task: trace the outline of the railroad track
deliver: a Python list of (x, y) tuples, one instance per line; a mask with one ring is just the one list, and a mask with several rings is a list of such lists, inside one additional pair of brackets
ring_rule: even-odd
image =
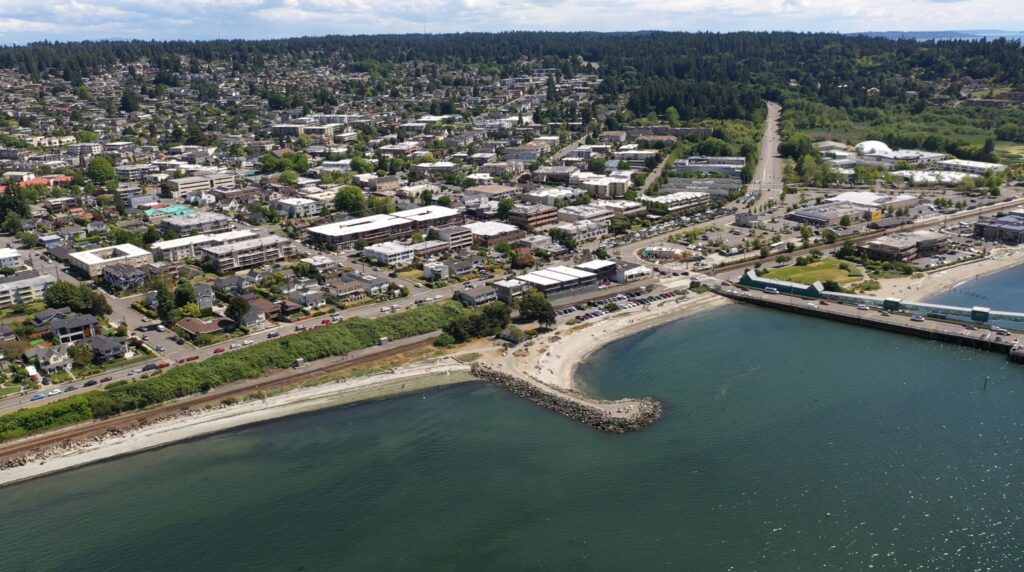
[(318, 367), (308, 367), (282, 377), (234, 388), (229, 384), (206, 393), (184, 398), (142, 411), (124, 414), (110, 418), (78, 424), (5, 444), (0, 444), (0, 459), (7, 459), (32, 450), (43, 449), (59, 444), (76, 441), (105, 433), (113, 429), (136, 427), (147, 424), (148, 420), (220, 402), (231, 397), (245, 396), (257, 392), (287, 387), (303, 380), (334, 372), (343, 369), (372, 362), (416, 349), (432, 345), (438, 335), (433, 335), (427, 338), (404, 344), (397, 342), (381, 351), (348, 359), (342, 356), (329, 364)]

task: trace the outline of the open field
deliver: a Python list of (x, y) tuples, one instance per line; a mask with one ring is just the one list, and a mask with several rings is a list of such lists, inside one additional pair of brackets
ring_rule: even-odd
[(997, 141), (996, 146), (996, 153), (999, 155), (1001, 162), (1013, 164), (1024, 162), (1024, 144), (1006, 141)]
[(840, 268), (841, 260), (829, 258), (801, 266), (791, 266), (773, 269), (763, 275), (769, 278), (811, 284), (817, 281), (825, 282), (831, 280), (843, 284), (855, 282), (861, 279), (861, 275)]

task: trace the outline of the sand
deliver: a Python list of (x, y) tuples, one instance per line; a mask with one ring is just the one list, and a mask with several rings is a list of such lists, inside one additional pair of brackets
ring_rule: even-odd
[(197, 437), (299, 413), (361, 401), (383, 398), (473, 380), (468, 365), (451, 358), (440, 359), (395, 369), (387, 373), (332, 382), (293, 390), (260, 400), (252, 400), (200, 411), (196, 411), (117, 435), (91, 439), (42, 452), (27, 464), (0, 470), (0, 486), (68, 469), (154, 448)]
[(497, 369), (559, 388), (581, 390), (575, 377), (576, 367), (593, 352), (614, 341), (654, 327), (732, 303), (729, 299), (710, 293), (696, 295), (691, 293), (685, 298), (675, 298), (650, 305), (619, 311), (576, 326), (559, 326), (553, 331), (534, 338), (529, 344), (512, 351), (492, 352), (485, 355), (482, 361)]
[(910, 301), (920, 302), (968, 281), (1013, 267), (1024, 263), (1024, 247), (996, 246), (987, 257), (980, 260), (929, 272), (920, 277), (893, 278), (878, 280), (883, 288), (865, 294), (880, 297), (895, 297)]

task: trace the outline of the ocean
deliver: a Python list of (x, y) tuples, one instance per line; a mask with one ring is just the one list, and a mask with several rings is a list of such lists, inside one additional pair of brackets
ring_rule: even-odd
[[(470, 384), (281, 419), (73, 470), (0, 489), (0, 570), (523, 570), (821, 570), (1019, 570), (1023, 565), (1024, 369), (995, 354), (737, 304), (674, 323), (608, 345), (579, 368), (588, 389), (604, 397), (651, 395), (665, 403), (665, 417), (646, 431), (624, 435), (601, 434), (483, 384)], [(977, 280), (936, 300), (952, 304), (986, 295), (988, 307), (1024, 310), (1018, 287), (1024, 268)]]

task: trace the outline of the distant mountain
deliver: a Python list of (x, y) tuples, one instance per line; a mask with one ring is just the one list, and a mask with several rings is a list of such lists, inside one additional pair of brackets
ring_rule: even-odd
[(1024, 39), (1024, 32), (999, 30), (949, 30), (947, 31), (898, 31), (862, 32), (846, 34), (853, 36), (863, 36), (893, 39), (912, 39), (920, 41), (937, 40), (971, 40), (992, 39), (1001, 37), (1009, 39)]

